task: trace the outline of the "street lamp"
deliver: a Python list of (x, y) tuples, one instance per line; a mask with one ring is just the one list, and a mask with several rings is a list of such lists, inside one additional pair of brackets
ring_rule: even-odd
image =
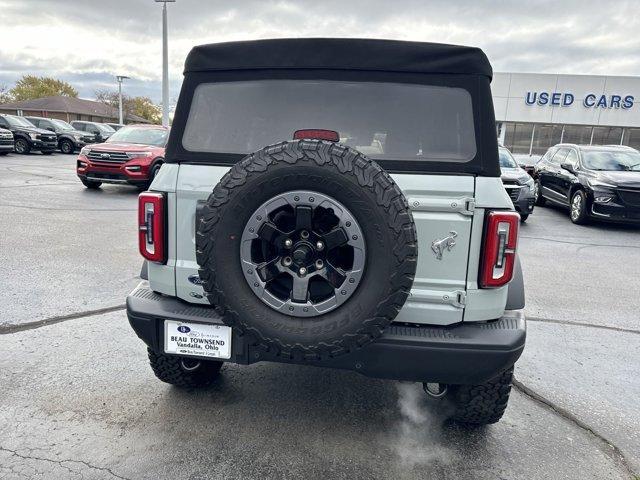
[(168, 126), (169, 122), (169, 107), (168, 62), (168, 49), (167, 26), (167, 3), (171, 2), (172, 3), (177, 0), (155, 0), (156, 3), (163, 3), (163, 56), (162, 89), (162, 126)]
[(125, 79), (130, 79), (130, 77), (126, 76), (116, 76), (116, 78), (118, 82), (118, 86), (119, 108), (119, 124), (123, 124), (123, 113), (122, 92), (122, 81)]

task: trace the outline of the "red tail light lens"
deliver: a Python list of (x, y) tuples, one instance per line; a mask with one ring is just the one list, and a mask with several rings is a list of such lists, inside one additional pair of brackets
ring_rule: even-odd
[(339, 136), (338, 132), (332, 130), (318, 129), (304, 129), (295, 131), (293, 136), (294, 140), (307, 139), (313, 139), (324, 140), (334, 142), (339, 142)]
[(520, 218), (519, 214), (515, 212), (491, 211), (486, 218), (486, 224), (483, 255), (479, 282), (481, 288), (495, 288), (507, 284), (513, 276)]
[(146, 192), (139, 194), (138, 212), (139, 246), (139, 250), (142, 256), (146, 259), (153, 262), (162, 263), (166, 263), (166, 255), (165, 226), (166, 220), (165, 197), (163, 193)]

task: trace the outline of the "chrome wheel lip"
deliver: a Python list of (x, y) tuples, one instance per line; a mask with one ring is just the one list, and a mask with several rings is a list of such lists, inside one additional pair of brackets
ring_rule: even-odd
[[(262, 204), (259, 208), (254, 211), (243, 230), (240, 247), (240, 261), (244, 277), (254, 294), (263, 302), (274, 310), (286, 315), (296, 317), (312, 317), (328, 313), (343, 304), (353, 295), (360, 283), (364, 272), (366, 253), (365, 241), (361, 228), (353, 215), (346, 207), (336, 200), (324, 194), (315, 191), (295, 190), (276, 195)], [(257, 272), (256, 263), (251, 260), (251, 247), (252, 241), (259, 238), (258, 232), (261, 225), (269, 218), (269, 214), (284, 205), (297, 206), (305, 206), (333, 208), (335, 214), (339, 219), (339, 224), (347, 235), (347, 245), (353, 247), (354, 260), (352, 269), (345, 272), (345, 280), (338, 288), (334, 288), (334, 296), (323, 301), (315, 303), (310, 301), (305, 303), (292, 301), (291, 296), (286, 302), (275, 296), (266, 288), (266, 284)], [(322, 270), (311, 273), (306, 276), (307, 281), (315, 275), (326, 271), (326, 265)], [(280, 270), (284, 268), (279, 261), (275, 263)]]

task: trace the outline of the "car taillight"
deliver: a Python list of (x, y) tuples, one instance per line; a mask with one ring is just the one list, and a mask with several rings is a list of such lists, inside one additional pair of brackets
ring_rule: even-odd
[(143, 257), (152, 262), (162, 263), (166, 263), (165, 221), (166, 217), (165, 206), (165, 197), (163, 193), (144, 192), (139, 195), (138, 209), (139, 249)]
[(510, 211), (491, 211), (486, 217), (486, 223), (483, 253), (479, 283), (481, 288), (495, 288), (505, 285), (512, 279), (513, 275), (518, 237), (520, 217), (518, 213)]
[(333, 142), (339, 142), (339, 136), (338, 132), (332, 130), (320, 129), (303, 129), (295, 131), (293, 136), (294, 140), (306, 139), (310, 139), (325, 140)]

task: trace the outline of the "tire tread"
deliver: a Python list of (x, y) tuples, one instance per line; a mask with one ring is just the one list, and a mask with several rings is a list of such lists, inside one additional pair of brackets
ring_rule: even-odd
[[(320, 140), (300, 140), (275, 144), (249, 155), (232, 167), (223, 177), (214, 189), (202, 211), (196, 235), (196, 258), (200, 267), (199, 274), (209, 301), (227, 324), (243, 335), (247, 336), (251, 346), (259, 345), (281, 358), (302, 358), (310, 360), (343, 355), (361, 347), (381, 336), (387, 325), (395, 318), (408, 297), (414, 279), (417, 263), (417, 234), (408, 202), (395, 182), (380, 166), (352, 148)], [(340, 174), (353, 176), (360, 187), (373, 193), (378, 207), (387, 211), (388, 225), (397, 234), (394, 245), (389, 248), (396, 260), (395, 272), (391, 278), (386, 296), (379, 301), (376, 308), (377, 313), (370, 318), (364, 319), (360, 328), (355, 332), (343, 335), (331, 342), (324, 342), (313, 345), (289, 344), (277, 338), (269, 338), (237, 312), (227, 308), (226, 293), (216, 276), (216, 266), (214, 262), (212, 234), (223, 214), (224, 207), (249, 179), (266, 171), (270, 166), (280, 163), (295, 164), (302, 160), (310, 160), (317, 165), (337, 170)]]

